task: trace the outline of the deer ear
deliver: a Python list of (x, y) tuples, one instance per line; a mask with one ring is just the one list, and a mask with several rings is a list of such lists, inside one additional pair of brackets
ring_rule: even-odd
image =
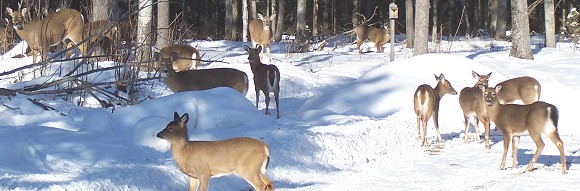
[(488, 78), (491, 76), (492, 72), (491, 72), (486, 75)]
[(189, 119), (189, 117), (188, 113), (184, 113), (181, 117), (181, 119), (180, 119), (182, 124), (186, 125)]
[(156, 52), (155, 52), (153, 56), (155, 61), (161, 61), (163, 57), (162, 56), (160, 53)]
[(175, 52), (174, 52), (170, 55), (170, 59), (172, 62), (177, 60), (179, 57), (177, 53)]
[(474, 78), (478, 78), (479, 74), (474, 71), (472, 71), (472, 75)]
[(29, 8), (22, 8), (21, 13), (23, 15), (25, 15), (27, 13), (28, 9)]
[(276, 16), (276, 14), (274, 14), (270, 16), (270, 20), (274, 20)]
[(497, 92), (501, 91), (502, 87), (502, 85), (497, 85), (495, 88), (496, 93)]
[(257, 48), (258, 52), (262, 52), (262, 46), (260, 46)]
[(180, 119), (180, 117), (178, 113), (176, 112), (174, 112), (174, 121), (176, 121)]
[(263, 20), (263, 18), (262, 14), (258, 13), (258, 18), (259, 20)]
[(6, 7), (6, 10), (9, 15), (12, 15), (13, 14), (13, 10), (9, 7)]
[(250, 47), (246, 45), (244, 45), (244, 49), (249, 52), (250, 51)]

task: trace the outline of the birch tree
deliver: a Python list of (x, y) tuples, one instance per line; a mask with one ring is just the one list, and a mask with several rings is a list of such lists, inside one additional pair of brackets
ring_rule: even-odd
[(429, 24), (429, 0), (416, 0), (415, 23), (415, 36), (413, 47), (414, 48), (413, 53), (415, 56), (428, 53), (428, 36), (429, 28), (428, 30)]
[(137, 31), (137, 47), (138, 45), (137, 57), (138, 59), (147, 60), (151, 59), (151, 40), (150, 36), (151, 32), (152, 14), (152, 0), (139, 0), (138, 7), (139, 8), (137, 26), (138, 30)]
[(169, 45), (170, 45), (170, 39), (171, 39), (169, 31), (169, 4), (168, 0), (158, 0), (157, 7), (158, 11), (157, 12), (157, 34), (158, 34), (157, 38), (156, 47), (160, 49)]
[(405, 2), (406, 22), (406, 47), (409, 48), (413, 48), (414, 38), (414, 13), (413, 0), (406, 0)]
[(555, 32), (556, 34), (555, 27), (555, 20), (554, 5), (554, 1), (552, 0), (544, 0), (545, 18), (545, 27), (546, 47), (556, 48), (556, 41)]

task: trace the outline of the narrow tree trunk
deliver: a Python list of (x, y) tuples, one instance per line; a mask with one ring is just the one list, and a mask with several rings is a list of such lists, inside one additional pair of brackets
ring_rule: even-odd
[(498, 14), (497, 9), (498, 11), (498, 5), (500, 0), (491, 0), (489, 1), (490, 11), (490, 17), (491, 21), (490, 26), (491, 37), (495, 38), (496, 36), (497, 30)]
[[(278, 5), (276, 0), (270, 0), (272, 1), (271, 4), (271, 11), (269, 15), (272, 15), (277, 13), (277, 9), (278, 9), (277, 7)], [(271, 27), (272, 31), (271, 32), (274, 37), (276, 34), (276, 30), (275, 30), (277, 27), (277, 19), (275, 19), (271, 21)]]
[(405, 6), (406, 18), (406, 47), (409, 48), (413, 48), (414, 38), (414, 13), (413, 0), (406, 0)]
[(333, 0), (332, 6), (333, 4), (332, 11), (332, 28), (333, 34), (337, 34), (338, 30), (338, 11), (340, 7), (340, 1), (336, 0)]
[(415, 38), (413, 47), (414, 49), (414, 56), (428, 53), (428, 42), (429, 12), (429, 0), (416, 0), (415, 23)]
[(438, 25), (438, 8), (439, 0), (433, 0), (433, 7), (432, 5), (433, 15), (432, 22), (433, 22), (431, 39), (434, 44), (437, 42), (438, 38), (437, 39)]
[(518, 58), (532, 60), (533, 57), (530, 45), (529, 27), (529, 23), (527, 11), (527, 0), (511, 0), (512, 9), (511, 13), (512, 17), (512, 46), (510, 50), (510, 56)]
[(138, 13), (138, 18), (137, 45), (139, 48), (137, 52), (137, 58), (143, 60), (150, 60), (151, 56), (151, 38), (150, 36), (151, 32), (152, 10), (152, 0), (139, 0), (139, 6), (140, 10)]
[(305, 26), (306, 8), (306, 0), (298, 0), (297, 9), (296, 29), (297, 30), (296, 33), (298, 42), (304, 42), (306, 25)]
[(322, 0), (323, 7), (322, 12), (322, 25), (321, 32), (325, 34), (329, 34), (329, 30), (331, 22), (330, 21), (330, 16), (329, 12), (332, 7), (330, 7), (331, 4), (330, 0)]
[(92, 0), (92, 21), (103, 20), (108, 20), (109, 16), (109, 0)]
[(544, 0), (545, 18), (545, 23), (546, 47), (556, 48), (556, 41), (555, 32), (556, 34), (555, 27), (555, 20), (554, 5), (554, 1), (552, 0)]
[(248, 42), (248, 22), (249, 24), (248, 17), (248, 0), (242, 0), (242, 29), (242, 41), (244, 42)]
[(318, 19), (319, 21), (318, 14), (318, 0), (314, 0), (313, 3), (313, 13), (312, 18), (313, 16), (312, 31), (313, 35), (318, 35)]
[(353, 5), (352, 10), (352, 22), (353, 28), (359, 24), (357, 18), (360, 16), (357, 14), (360, 14), (360, 0), (352, 0)]
[(159, 0), (157, 6), (158, 11), (157, 12), (157, 34), (158, 32), (157, 41), (157, 45), (156, 43), (157, 48), (161, 48), (165, 47), (169, 45), (171, 40), (169, 28), (169, 4), (168, 0)]
[(249, 1), (250, 16), (250, 20), (257, 19), (257, 13), (258, 15), (257, 9), (256, 0), (249, 0), (250, 2)]
[(224, 35), (224, 39), (231, 40), (232, 38), (231, 33), (233, 29), (233, 15), (232, 13), (233, 9), (232, 5), (234, 0), (225, 0), (225, 18)]
[(240, 17), (239, 11), (240, 9), (240, 4), (239, 0), (233, 0), (232, 3), (232, 29), (229, 36), (231, 37), (230, 40), (235, 41), (239, 40), (239, 28), (237, 23), (239, 23)]
[(276, 30), (275, 37), (275, 41), (277, 42), (281, 41), (283, 32), (284, 32), (284, 27), (285, 9), (285, 0), (278, 0), (279, 5), (278, 8), (278, 13), (276, 17), (277, 20), (279, 24), (277, 26), (275, 30)]
[(497, 0), (498, 2), (497, 9), (497, 13), (496, 11), (497, 17), (496, 32), (494, 38), (496, 40), (506, 40), (507, 23), (508, 15), (507, 16), (508, 8), (507, 10), (508, 1), (506, 0)]

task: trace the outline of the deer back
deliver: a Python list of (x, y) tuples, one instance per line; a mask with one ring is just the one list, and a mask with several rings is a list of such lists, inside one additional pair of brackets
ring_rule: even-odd
[(541, 86), (539, 82), (535, 79), (528, 76), (523, 76), (525, 77), (520, 77), (507, 80), (498, 84), (502, 86), (501, 91), (497, 92), (498, 99), (501, 104), (512, 103), (526, 104), (530, 104), (536, 101), (538, 101), (541, 93)]
[[(178, 59), (173, 62), (173, 66), (174, 70), (178, 72), (186, 70), (196, 69), (200, 61), (200, 55), (199, 51), (195, 48), (189, 45), (181, 44), (175, 44), (177, 45), (172, 45), (162, 48), (159, 53), (161, 54), (163, 58), (169, 58), (173, 53), (177, 53)], [(195, 59), (195, 63), (194, 60), (192, 60)]]
[(366, 39), (377, 44), (384, 44), (390, 41), (390, 36), (388, 30), (384, 29), (380, 29), (369, 26), (361, 25), (360, 25), (356, 27), (355, 32), (358, 38), (362, 40)]

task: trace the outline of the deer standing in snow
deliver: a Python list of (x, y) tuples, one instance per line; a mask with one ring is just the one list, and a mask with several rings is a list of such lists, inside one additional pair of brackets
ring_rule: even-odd
[[(258, 46), (262, 46), (266, 49), (268, 56), (269, 62), (271, 62), (271, 58), (270, 53), (271, 53), (270, 46), (271, 41), (273, 33), (272, 33), (270, 25), (272, 20), (274, 20), (276, 16), (276, 14), (274, 14), (270, 16), (265, 16), (265, 17), (260, 14), (258, 14), (258, 19), (255, 19), (249, 22), (249, 30), (252, 43), (252, 48), (257, 48)], [(260, 58), (261, 56), (261, 51), (260, 53)]]
[(386, 25), (385, 24), (384, 29), (380, 29), (369, 26), (361, 25), (360, 25), (355, 28), (355, 32), (357, 36), (357, 43), (356, 41), (358, 53), (362, 52), (361, 51), (360, 47), (364, 40), (367, 39), (375, 44), (377, 51), (377, 53), (381, 53), (385, 51), (383, 45), (388, 42), (389, 42), (391, 37), (390, 36), (388, 30), (388, 26)]
[(501, 104), (511, 103), (516, 104), (522, 104), (526, 105), (538, 101), (541, 93), (541, 86), (539, 82), (535, 79), (531, 77), (527, 76), (513, 78), (497, 84), (496, 87), (501, 85), (502, 86), (501, 90), (497, 94), (499, 100)]
[(473, 117), (475, 122), (473, 124), (476, 131), (476, 140), (478, 143), (480, 139), (479, 128), (479, 121), (483, 122), (485, 129), (485, 148), (488, 149), (489, 147), (489, 136), (490, 124), (489, 119), (487, 115), (485, 104), (483, 100), (483, 94), (479, 86), (481, 85), (488, 88), (488, 83), (491, 72), (486, 75), (480, 75), (472, 70), (472, 76), (477, 80), (476, 84), (472, 87), (467, 87), (462, 89), (459, 95), (459, 103), (464, 115), (465, 131), (464, 142), (467, 143), (469, 135), (469, 119)]
[(278, 68), (274, 65), (270, 65), (264, 64), (260, 61), (260, 57), (259, 55), (262, 50), (262, 47), (252, 48), (244, 45), (245, 50), (250, 54), (248, 58), (253, 76), (254, 83), (256, 96), (256, 107), (258, 107), (259, 99), (259, 94), (261, 90), (265, 97), (266, 110), (265, 113), (269, 115), (268, 109), (270, 100), (270, 92), (274, 93), (275, 102), (276, 106), (277, 118), (280, 118), (279, 107), (280, 78), (280, 72)]

